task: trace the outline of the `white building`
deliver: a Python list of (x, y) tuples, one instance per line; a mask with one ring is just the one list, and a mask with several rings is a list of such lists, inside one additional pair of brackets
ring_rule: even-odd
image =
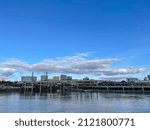
[(127, 78), (127, 82), (138, 82), (140, 80), (137, 78)]
[(58, 81), (59, 81), (59, 76), (55, 76), (54, 75), (53, 80)]
[(41, 81), (48, 81), (48, 75), (41, 75)]

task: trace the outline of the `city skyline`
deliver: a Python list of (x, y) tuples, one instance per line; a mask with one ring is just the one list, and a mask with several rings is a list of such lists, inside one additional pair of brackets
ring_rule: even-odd
[(149, 8), (150, 2), (145, 0), (112, 0), (114, 1), (108, 0), (104, 1), (100, 0), (63, 0), (65, 1), (57, 0), (52, 1), (46, 0), (42, 1), (38, 0), (28, 0), (24, 1), (14, 0), (0, 0), (0, 43), (1, 47), (0, 52), (1, 55), (0, 60), (0, 79), (13, 80), (20, 80), (20, 77), (24, 75), (30, 75), (33, 71), (37, 76), (48, 72), (49, 76), (52, 77), (56, 75), (65, 74), (70, 75), (76, 78), (83, 78), (87, 76), (96, 79), (123, 79), (127, 77), (131, 77), (144, 78), (144, 76), (149, 74), (150, 62), (148, 59), (150, 54), (149, 48), (150, 48), (149, 40), (150, 18), (150, 10)]

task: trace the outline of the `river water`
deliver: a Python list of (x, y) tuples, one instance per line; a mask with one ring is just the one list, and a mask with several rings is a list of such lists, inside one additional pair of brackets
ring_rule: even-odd
[(150, 113), (150, 94), (132, 94), (134, 93), (129, 94), (119, 93), (111, 93), (91, 92), (71, 92), (67, 93), (44, 93), (40, 94), (22, 93), (23, 94), (17, 93), (0, 93), (0, 112), (3, 113), (106, 113), (119, 113), (130, 112), (134, 113), (136, 112), (141, 113), (146, 112)]

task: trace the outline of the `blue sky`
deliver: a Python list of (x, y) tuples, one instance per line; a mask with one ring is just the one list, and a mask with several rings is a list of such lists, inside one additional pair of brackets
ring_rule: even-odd
[[(12, 0), (0, 0), (0, 71), (1, 69), (0, 78), (18, 80), (19, 76), (34, 71), (39, 74), (45, 71), (49, 72), (50, 76), (58, 74), (64, 73), (77, 77), (75, 78), (87, 76), (94, 78), (116, 77), (122, 77), (135, 76), (140, 78), (149, 73), (149, 66), (150, 62), (149, 60), (150, 50), (149, 52), (150, 44), (149, 45), (150, 37), (150, 7), (150, 1), (146, 0)], [(70, 64), (66, 64), (67, 57), (71, 58)], [(105, 62), (109, 59), (109, 63)], [(77, 63), (76, 66), (72, 65)], [(105, 65), (105, 67), (101, 65)]]

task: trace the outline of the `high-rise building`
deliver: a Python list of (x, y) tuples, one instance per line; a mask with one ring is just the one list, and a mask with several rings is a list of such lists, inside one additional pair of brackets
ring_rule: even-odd
[(67, 80), (72, 80), (72, 77), (71, 76), (67, 76)]
[(41, 75), (41, 81), (48, 81), (48, 76), (46, 75)]
[(53, 80), (58, 81), (59, 81), (59, 76), (55, 76), (54, 75)]
[(46, 75), (41, 75), (41, 81), (48, 81), (48, 73), (46, 71)]
[(36, 82), (37, 81), (37, 77), (33, 76), (22, 76), (21, 79), (22, 82)]
[(60, 78), (60, 80), (67, 80), (67, 75), (61, 75)]

